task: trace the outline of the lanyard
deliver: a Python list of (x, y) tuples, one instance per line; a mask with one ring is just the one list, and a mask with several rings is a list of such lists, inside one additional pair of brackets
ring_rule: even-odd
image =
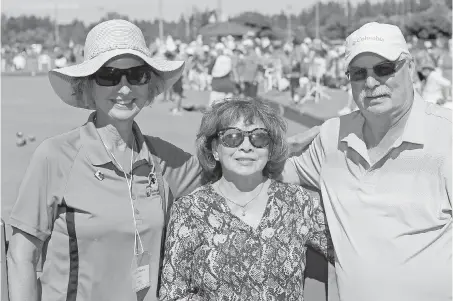
[[(110, 154), (116, 163), (124, 174), (127, 184), (129, 195), (131, 205), (134, 224), (135, 231), (134, 236), (134, 254), (137, 255), (142, 254), (144, 251), (143, 245), (141, 239), (137, 226), (136, 218), (135, 214), (135, 210), (132, 197), (132, 190), (133, 174), (132, 170), (133, 164), (133, 156), (135, 143), (135, 139), (134, 137), (134, 142), (132, 146), (131, 158), (130, 163), (130, 181), (124, 169), (114, 155), (109, 149), (106, 144), (102, 141), (106, 149)], [(137, 243), (138, 241), (139, 245)]]

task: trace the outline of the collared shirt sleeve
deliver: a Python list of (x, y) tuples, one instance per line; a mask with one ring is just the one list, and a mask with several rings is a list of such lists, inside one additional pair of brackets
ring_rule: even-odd
[(298, 156), (291, 157), (286, 162), (283, 170), (279, 178), (280, 181), (287, 183), (312, 186), (319, 189), (319, 179), (325, 154), (321, 139), (321, 132), (314, 139), (307, 149)]
[(157, 155), (161, 160), (162, 173), (170, 188), (172, 194), (175, 199), (188, 194), (197, 188), (202, 185), (202, 170), (198, 160), (196, 157), (186, 152), (172, 144), (159, 138), (152, 138), (151, 142), (157, 153)]
[(53, 195), (52, 185), (53, 181), (58, 181), (58, 175), (53, 175), (51, 165), (51, 161), (48, 156), (52, 153), (47, 140), (37, 147), (32, 157), (30, 163), (20, 186), (17, 199), (11, 212), (8, 224), (25, 232), (43, 241), (49, 237), (53, 228), (53, 224), (56, 217), (59, 198)]
[(162, 283), (159, 295), (161, 301), (179, 300), (202, 300), (201, 296), (197, 295), (197, 289), (192, 278), (192, 270), (198, 268), (194, 266), (194, 255), (200, 236), (201, 225), (198, 218), (193, 214), (191, 214), (191, 205), (194, 201), (192, 196), (185, 196), (172, 206), (165, 245), (165, 252), (162, 273)]
[(171, 190), (175, 199), (188, 194), (195, 190), (197, 188), (201, 186), (202, 182), (202, 172), (201, 167), (197, 158), (192, 155), (185, 153), (181, 151), (180, 156), (185, 159), (184, 163), (178, 166), (167, 164), (165, 169), (164, 174), (169, 184)]

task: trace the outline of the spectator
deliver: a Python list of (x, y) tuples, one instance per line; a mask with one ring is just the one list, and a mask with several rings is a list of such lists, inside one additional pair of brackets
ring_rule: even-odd
[(441, 72), (430, 62), (425, 62), (427, 63), (422, 64), (421, 69), (422, 74), (425, 78), (425, 82), (422, 89), (422, 96), (424, 100), (431, 103), (440, 104), (444, 104), (449, 96), (449, 91), (447, 91), (451, 89), (451, 82), (442, 76)]
[(261, 63), (260, 65), (260, 60), (254, 49), (254, 42), (250, 39), (246, 39), (243, 44), (245, 48), (246, 53), (243, 62), (243, 71), (240, 75), (241, 89), (242, 94), (246, 97), (250, 97), (255, 98), (258, 92), (258, 79)]
[(438, 66), (440, 69), (444, 78), (448, 79), (451, 83), (452, 81), (452, 52), (452, 39), (449, 39), (448, 42), (447, 46), (447, 50), (442, 52), (438, 62)]
[(208, 107), (212, 107), (216, 102), (221, 101), (226, 98), (231, 98), (235, 94), (236, 90), (237, 75), (233, 66), (233, 62), (232, 55), (228, 55), (224, 52), (226, 51), (223, 45), (219, 43), (216, 47), (217, 49), (218, 55), (213, 62), (210, 68), (210, 75), (212, 76), (211, 89)]
[(17, 54), (13, 59), (13, 65), (16, 71), (17, 70), (24, 70), (26, 66), (26, 57), (25, 52), (24, 52)]

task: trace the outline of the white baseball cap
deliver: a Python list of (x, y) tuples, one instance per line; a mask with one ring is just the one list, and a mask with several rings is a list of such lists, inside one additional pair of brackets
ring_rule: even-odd
[(370, 22), (362, 26), (347, 37), (345, 45), (346, 49), (345, 56), (345, 65), (349, 66), (350, 62), (358, 55), (365, 52), (369, 52), (377, 54), (391, 61), (395, 61), (403, 53), (410, 53), (405, 39), (400, 29), (396, 25), (385, 24), (374, 22)]

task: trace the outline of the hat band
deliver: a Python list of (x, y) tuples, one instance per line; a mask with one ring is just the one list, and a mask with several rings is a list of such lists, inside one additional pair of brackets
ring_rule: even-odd
[(143, 47), (139, 47), (132, 45), (117, 45), (119, 46), (113, 48), (111, 47), (106, 49), (102, 49), (98, 51), (91, 53), (87, 52), (87, 57), (84, 58), (84, 61), (87, 61), (92, 59), (103, 53), (115, 50), (126, 49), (128, 49), (138, 51), (149, 57), (151, 56), (151, 53), (150, 52), (145, 50)]

